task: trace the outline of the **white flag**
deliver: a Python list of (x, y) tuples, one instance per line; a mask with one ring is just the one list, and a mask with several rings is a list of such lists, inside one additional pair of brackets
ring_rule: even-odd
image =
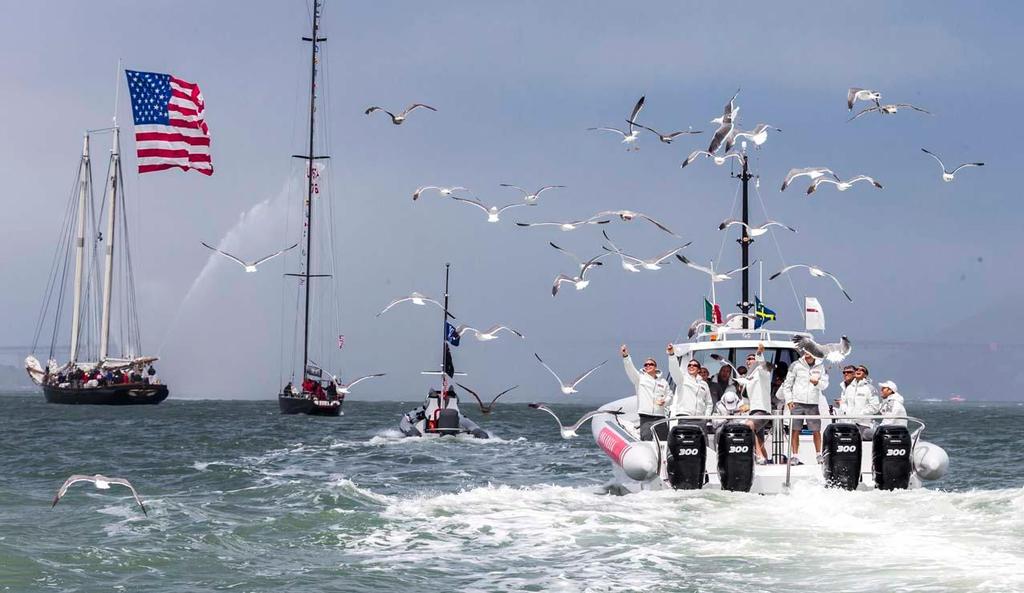
[(825, 331), (825, 318), (823, 310), (817, 299), (813, 297), (805, 297), (805, 323), (807, 331), (816, 330)]

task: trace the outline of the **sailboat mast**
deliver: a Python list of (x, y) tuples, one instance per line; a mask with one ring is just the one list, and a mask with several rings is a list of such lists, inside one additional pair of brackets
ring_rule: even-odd
[(77, 224), (74, 287), (69, 361), (73, 363), (77, 362), (79, 335), (80, 317), (82, 286), (84, 263), (84, 245), (88, 184), (90, 163), (89, 156), (89, 134), (84, 133), (83, 146), (79, 177), (79, 192)]
[(307, 159), (306, 233), (307, 237), (305, 276), (304, 338), (303, 361), (303, 378), (305, 375), (309, 358), (309, 332), (312, 264), (312, 226), (313, 218), (312, 213), (313, 201), (314, 171), (315, 108), (318, 42), (322, 40), (317, 36), (319, 28), (320, 8), (320, 0), (314, 0), (313, 7), (312, 35), (308, 39), (311, 43), (311, 73), (309, 123), (309, 139)]
[(114, 249), (118, 192), (118, 181), (120, 177), (119, 138), (119, 127), (115, 124), (113, 128), (113, 143), (111, 151), (111, 157), (109, 187), (110, 198), (106, 233), (103, 239), (105, 244), (105, 266), (103, 286), (103, 305), (102, 309), (99, 360), (101, 364), (108, 356), (109, 337), (113, 274), (113, 253)]
[(446, 399), (449, 387), (446, 371), (446, 353), (448, 350), (448, 335), (447, 331), (449, 298), (449, 285), (450, 263), (446, 263), (444, 298), (443, 304), (442, 345), (441, 367), (442, 385), (442, 393)]
[[(749, 249), (752, 239), (749, 234), (749, 208), (748, 189), (749, 181), (752, 177), (748, 168), (748, 156), (745, 151), (742, 158), (742, 170), (740, 178), (742, 183), (742, 235), (739, 241), (741, 246), (742, 286), (742, 300), (739, 306), (743, 314), (748, 314), (751, 307), (749, 295)], [(749, 328), (749, 320), (744, 316), (741, 320), (743, 329)]]

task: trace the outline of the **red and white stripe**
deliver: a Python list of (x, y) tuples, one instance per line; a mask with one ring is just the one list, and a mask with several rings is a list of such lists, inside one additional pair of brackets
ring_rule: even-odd
[(192, 169), (206, 175), (212, 175), (213, 170), (211, 158), (209, 129), (203, 117), (205, 104), (198, 85), (171, 76), (170, 80), (172, 95), (168, 107), (170, 116), (168, 125), (149, 124), (135, 126), (135, 132), (139, 173), (158, 171), (171, 168)]

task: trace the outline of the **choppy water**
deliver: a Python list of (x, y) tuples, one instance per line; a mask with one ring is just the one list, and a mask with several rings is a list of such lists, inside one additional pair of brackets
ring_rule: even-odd
[[(952, 474), (929, 490), (891, 493), (839, 492), (808, 486), (778, 497), (716, 492), (661, 492), (615, 497), (592, 493), (609, 475), (608, 462), (586, 433), (574, 441), (561, 441), (550, 418), (521, 404), (502, 407), (480, 423), (499, 438), (489, 441), (400, 441), (388, 430), (408, 404), (348, 402), (342, 419), (279, 416), (275, 402), (169, 401), (156, 407), (111, 408), (46, 405), (40, 397), (0, 397), (0, 591), (242, 591), (703, 591), (1023, 591), (1024, 587), (1024, 465), (1020, 451), (1024, 407), (1017, 404), (910, 404), (910, 409), (929, 423), (928, 438), (945, 447), (952, 458)], [(48, 507), (55, 490), (70, 473), (102, 473), (132, 478), (147, 504), (150, 517), (143, 516), (126, 492), (79, 485), (53, 511)], [(588, 408), (566, 405), (564, 413), (572, 417)]]

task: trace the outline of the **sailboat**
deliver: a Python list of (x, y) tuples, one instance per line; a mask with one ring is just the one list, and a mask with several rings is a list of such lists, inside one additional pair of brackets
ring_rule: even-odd
[[(313, 258), (314, 206), (320, 199), (319, 181), (321, 169), (318, 162), (329, 157), (315, 155), (317, 83), (319, 73), (321, 44), (327, 39), (319, 36), (322, 1), (314, 0), (312, 15), (312, 35), (301, 39), (311, 44), (308, 151), (304, 155), (292, 155), (305, 161), (306, 182), (304, 205), (302, 268), (300, 272), (285, 274), (292, 278), (298, 278), (302, 313), (296, 317), (296, 323), (301, 319), (303, 327), (302, 338), (302, 350), (301, 381), (293, 385), (294, 371), (290, 375), (290, 379), (277, 394), (281, 414), (302, 414), (324, 416), (340, 416), (345, 392), (334, 377), (325, 377), (325, 368), (311, 358), (311, 315), (315, 281), (332, 278), (332, 274), (313, 274)], [(329, 223), (325, 229), (328, 238), (333, 229)], [(339, 349), (344, 337), (338, 336)], [(333, 262), (333, 258), (325, 257), (327, 263)], [(316, 323), (316, 329), (322, 328), (322, 324)], [(333, 241), (327, 241), (328, 246), (333, 245)], [(324, 348), (320, 354), (327, 356)]]
[[(115, 119), (113, 128), (85, 132), (76, 185), (68, 205), (57, 247), (31, 353), (25, 360), (25, 367), (31, 379), (42, 388), (46, 401), (51, 403), (120, 405), (157, 404), (167, 398), (170, 389), (157, 378), (153, 364), (158, 357), (142, 355), (129, 236), (123, 189), (118, 127)], [(101, 233), (93, 201), (89, 135), (112, 132), (112, 146), (105, 189), (106, 204), (99, 213), (99, 218), (106, 216), (106, 228)], [(67, 362), (59, 363), (56, 359), (59, 349), (57, 343), (64, 313), (68, 275), (72, 277), (70, 337)], [(48, 327), (51, 332), (46, 366), (36, 358), (41, 336)], [(116, 310), (118, 314), (116, 356), (112, 348), (112, 317)], [(97, 252), (103, 250), (102, 292), (98, 288), (100, 266)], [(75, 271), (69, 274), (69, 264), (73, 258)]]

